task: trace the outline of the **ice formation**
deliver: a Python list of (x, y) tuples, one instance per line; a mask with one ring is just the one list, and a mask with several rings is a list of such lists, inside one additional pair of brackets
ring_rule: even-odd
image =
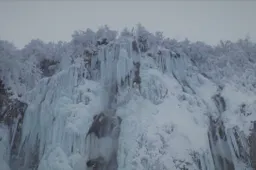
[[(10, 68), (6, 65), (0, 65), (1, 80), (0, 89), (1, 108), (0, 121), (0, 170), (86, 170), (94, 169), (103, 170), (206, 170), (251, 170), (255, 168), (255, 155), (256, 123), (251, 127), (256, 118), (255, 109), (256, 99), (249, 87), (238, 87), (235, 77), (230, 81), (223, 81), (224, 86), (210, 76), (212, 72), (210, 64), (208, 72), (202, 72), (208, 63), (201, 66), (195, 63), (203, 60), (192, 56), (197, 52), (186, 44), (187, 48), (180, 47), (171, 41), (164, 40), (147, 32), (140, 26), (136, 33), (123, 32), (120, 37), (115, 38), (116, 33), (107, 28), (101, 29), (95, 34), (90, 30), (75, 34), (71, 43), (63, 45), (59, 52), (60, 58), (56, 57), (53, 62), (48, 55), (53, 54), (58, 56), (56, 52), (44, 53), (46, 60), (41, 54), (39, 59), (32, 62), (29, 69), (34, 70), (33, 64), (41, 68), (41, 72), (37, 70), (27, 80), (23, 77), (28, 73), (16, 71), (26, 67), (22, 65), (18, 68)], [(28, 61), (35, 56), (39, 55), (43, 49), (42, 44), (34, 42), (22, 53), (29, 57), (23, 60)], [(213, 55), (212, 51), (200, 43), (193, 46), (205, 48), (204, 54)], [(7, 93), (7, 86), (13, 90), (13, 95)], [(34, 49), (31, 57), (29, 48)], [(11, 54), (2, 52), (4, 56)], [(21, 75), (24, 80), (18, 80)], [(15, 59), (14, 64), (20, 63)], [(250, 82), (254, 79), (249, 76)], [(7, 75), (9, 69), (11, 73)]]

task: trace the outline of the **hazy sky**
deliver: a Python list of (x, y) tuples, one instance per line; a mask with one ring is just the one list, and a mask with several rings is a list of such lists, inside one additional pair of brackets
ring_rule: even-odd
[(253, 0), (244, 2), (235, 0), (217, 1), (190, 1), (186, 0), (182, 1), (176, 1), (172, 0), (160, 1), (153, 0), (149, 1), (143, 0), (136, 2), (132, 0), (122, 1), (115, 0), (81, 1), (57, 1), (51, 2), (42, 0), (38, 2), (27, 1), (19, 2), (15, 1), (7, 2), (0, 2), (0, 39), (8, 40), (14, 43), (17, 47), (21, 48), (32, 39), (39, 38), (47, 42), (62, 40), (69, 41), (74, 30), (90, 28), (95, 30), (100, 26), (106, 24), (112, 29), (120, 31), (126, 26), (131, 28), (140, 22), (150, 31), (163, 31), (165, 36), (181, 40), (187, 37), (190, 41), (204, 41), (210, 44), (214, 44), (218, 43), (220, 39), (227, 40), (231, 40), (235, 41), (239, 38), (243, 38), (248, 34), (256, 43), (256, 1)]

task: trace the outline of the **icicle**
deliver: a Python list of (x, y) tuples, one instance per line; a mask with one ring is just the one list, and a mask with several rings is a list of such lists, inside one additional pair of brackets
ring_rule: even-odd
[(9, 140), (10, 136), (9, 135), (9, 131), (8, 127), (1, 124), (0, 125), (0, 140), (1, 138), (0, 143), (0, 162), (2, 161), (6, 163), (6, 165), (9, 161), (10, 155), (10, 149)]
[(15, 120), (14, 127), (12, 127), (12, 135), (10, 148), (12, 148), (14, 140), (16, 135), (17, 129), (19, 122), (19, 121), (21, 117), (19, 113), (18, 116)]
[(105, 89), (105, 93), (103, 95), (102, 99), (105, 104), (104, 108), (112, 108), (113, 103), (115, 106), (115, 96), (117, 93), (117, 89), (121, 90), (122, 86), (123, 86), (123, 88), (127, 86), (132, 78), (132, 72), (134, 68), (133, 61), (135, 60), (137, 61), (139, 57), (129, 50), (131, 50), (131, 42), (127, 41), (123, 41), (120, 45), (116, 44), (112, 47), (107, 46), (100, 51), (99, 54), (101, 77), (101, 83)]
[(239, 150), (234, 134), (233, 129), (229, 129), (228, 128), (227, 133), (229, 136), (229, 141), (228, 139), (229, 143), (230, 148), (231, 146), (231, 151), (233, 151), (232, 154), (233, 152), (232, 156), (233, 154), (233, 158), (239, 158)]
[(229, 145), (232, 155), (233, 161), (237, 170), (241, 169), (243, 167), (249, 167), (250, 165), (250, 161), (248, 147), (245, 141), (247, 141), (247, 139), (245, 138), (243, 138), (242, 132), (239, 132), (239, 129), (236, 127), (235, 127), (231, 129), (228, 129), (228, 133), (229, 137), (228, 139)]
[[(36, 146), (37, 138), (39, 141), (39, 147), (34, 149), (39, 149), (39, 159), (41, 160), (49, 148), (59, 146), (64, 152), (68, 156), (75, 153), (80, 152), (81, 155), (84, 155), (85, 148), (84, 145), (85, 141), (84, 137), (88, 124), (89, 119), (88, 118), (92, 113), (88, 110), (90, 107), (82, 103), (77, 104), (76, 100), (78, 97), (79, 93), (75, 93), (79, 87), (90, 85), (89, 80), (85, 82), (81, 76), (85, 71), (80, 62), (76, 60), (76, 63), (66, 70), (62, 71), (50, 78), (41, 80), (36, 88), (24, 97), (31, 103), (26, 111), (23, 124), (22, 133), (22, 141), (19, 150), (26, 150), (25, 155), (25, 166), (30, 165), (30, 154)], [(86, 91), (89, 88), (83, 88), (83, 92), (81, 98), (85, 98), (84, 94), (91, 93), (91, 98), (99, 100), (99, 96), (95, 97), (94, 92), (97, 86), (90, 87), (91, 92)], [(100, 103), (95, 101), (96, 102), (92, 106)], [(73, 104), (75, 104), (73, 108)]]

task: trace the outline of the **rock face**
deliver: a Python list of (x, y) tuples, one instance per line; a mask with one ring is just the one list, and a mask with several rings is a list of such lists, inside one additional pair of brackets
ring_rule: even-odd
[[(94, 118), (93, 122), (89, 129), (88, 134), (87, 132), (88, 143), (90, 147), (100, 145), (99, 148), (90, 148), (89, 154), (87, 162), (87, 167), (90, 168), (96, 167), (97, 170), (117, 170), (118, 166), (117, 161), (118, 139), (119, 138), (120, 130), (121, 118), (117, 116), (112, 116), (106, 115), (103, 113), (98, 114), (100, 115), (95, 115)], [(95, 143), (90, 143), (93, 141)], [(94, 151), (99, 150), (96, 152)]]
[(21, 140), (21, 136), (23, 120), (25, 111), (27, 107), (27, 104), (19, 101), (17, 99), (15, 100), (11, 100), (8, 95), (6, 91), (2, 82), (0, 80), (0, 89), (1, 87), (0, 94), (0, 125), (4, 128), (8, 129), (6, 133), (10, 133), (5, 135), (8, 137), (8, 150), (9, 150), (7, 155), (4, 156), (8, 157), (5, 159), (13, 163), (9, 165), (12, 170), (13, 169), (17, 168), (15, 164), (16, 161), (17, 163), (20, 158), (19, 157), (19, 147)]
[(40, 64), (40, 68), (42, 72), (43, 76), (44, 76), (48, 77), (53, 75), (55, 72), (56, 66), (58, 63), (58, 62), (45, 59), (46, 60), (41, 61)]

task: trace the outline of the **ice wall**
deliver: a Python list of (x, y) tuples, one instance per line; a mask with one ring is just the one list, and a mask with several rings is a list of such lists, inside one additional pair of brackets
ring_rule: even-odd
[(116, 115), (116, 109), (125, 103), (125, 98), (123, 99), (119, 97), (123, 92), (137, 84), (139, 87), (140, 83), (138, 80), (139, 78), (138, 70), (138, 66), (140, 63), (140, 56), (138, 52), (133, 49), (137, 46), (134, 46), (135, 40), (132, 41), (130, 40), (121, 39), (119, 43), (110, 44), (110, 45), (102, 49), (97, 56), (100, 63), (100, 83), (102, 84), (104, 91), (102, 95), (102, 102), (104, 109), (101, 114), (96, 115), (91, 125), (86, 138), (87, 140), (87, 147), (89, 148), (88, 159), (87, 164), (88, 168), (95, 166), (99, 169), (106, 170), (113, 170), (118, 169), (117, 155), (118, 147), (118, 143), (120, 130), (121, 118)]
[[(28, 168), (32, 163), (34, 158), (38, 160), (44, 159), (49, 160), (45, 154), (49, 156), (58, 154), (54, 152), (61, 152), (63, 156), (58, 159), (65, 159), (62, 157), (72, 157), (73, 154), (78, 154), (84, 157), (85, 155), (85, 138), (86, 132), (89, 126), (90, 119), (92, 119), (93, 114), (98, 112), (101, 110), (100, 99), (100, 84), (83, 78), (86, 74), (86, 70), (83, 66), (83, 62), (78, 60), (77, 59), (76, 64), (51, 77), (42, 79), (37, 86), (24, 97), (24, 100), (28, 102), (29, 104), (25, 114), (22, 130), (22, 142), (20, 146), (20, 153), (24, 152), (24, 168)], [(34, 153), (38, 153), (35, 156)], [(53, 168), (56, 165), (52, 165)]]
[[(49, 169), (60, 168), (66, 164), (57, 163), (66, 160), (71, 160), (76, 156), (84, 159), (77, 163), (86, 169), (84, 162), (100, 155), (101, 153), (107, 162), (113, 161), (108, 157), (111, 157), (112, 150), (115, 150), (114, 155), (116, 160), (116, 155), (118, 135), (116, 136), (116, 130), (112, 130), (110, 134), (106, 135), (106, 138), (98, 139), (91, 137), (91, 135), (87, 138), (86, 136), (94, 116), (102, 112), (111, 118), (111, 126), (117, 119), (114, 110), (126, 100), (116, 98), (121, 91), (137, 83), (134, 79), (136, 76), (136, 63), (139, 63), (139, 54), (132, 51), (132, 42), (124, 40), (117, 44), (111, 44), (101, 49), (98, 54), (94, 59), (100, 62), (100, 76), (92, 77), (92, 80), (85, 79), (89, 73), (89, 69), (85, 67), (84, 60), (77, 58), (74, 64), (68, 68), (50, 77), (41, 79), (35, 88), (23, 96), (23, 101), (26, 101), (29, 105), (26, 111), (22, 128), (22, 136), (21, 143), (19, 147), (19, 153), (24, 156), (24, 160), (19, 166), (24, 169), (30, 168)], [(55, 157), (56, 161), (49, 163)], [(69, 168), (74, 168), (72, 163)], [(93, 61), (91, 67), (94, 68)]]
[[(156, 46), (148, 51), (141, 47), (136, 37), (121, 38), (110, 42), (104, 39), (98, 44), (97, 51), (93, 55), (81, 49), (82, 56), (72, 58), (72, 65), (67, 63), (68, 59), (64, 57), (60, 63), (66, 66), (59, 72), (46, 78), (41, 79), (33, 89), (22, 96), (21, 101), (28, 104), (22, 123), (19, 126), (18, 116), (12, 119), (12, 126), (0, 124), (1, 139), (0, 146), (2, 153), (0, 161), (5, 169), (36, 170), (82, 170), (97, 167), (101, 170), (149, 170), (187, 169), (192, 170), (238, 170), (242, 169), (251, 170), (255, 165), (252, 159), (255, 154), (253, 143), (246, 141), (249, 135), (253, 141), (255, 133), (247, 131), (250, 124), (249, 120), (255, 120), (253, 97), (247, 102), (248, 94), (233, 96), (239, 90), (229, 86), (220, 89), (216, 84), (206, 77), (201, 75), (197, 68), (186, 54), (172, 51), (172, 50)], [(251, 105), (242, 106), (238, 109), (243, 100)], [(18, 156), (22, 159), (14, 158), (10, 155)], [(235, 111), (240, 109), (239, 114)]]

